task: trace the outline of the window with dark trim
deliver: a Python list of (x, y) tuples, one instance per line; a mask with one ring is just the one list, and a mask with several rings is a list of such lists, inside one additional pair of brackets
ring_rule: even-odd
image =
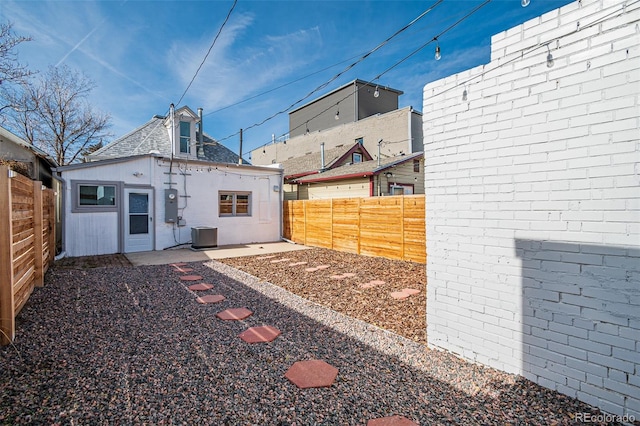
[(242, 192), (220, 191), (219, 194), (219, 216), (251, 216), (251, 192)]
[(353, 153), (352, 156), (352, 162), (355, 163), (361, 163), (363, 158), (363, 155), (360, 153)]
[(119, 204), (119, 182), (86, 181), (71, 181), (72, 212), (117, 212)]
[(413, 162), (413, 171), (417, 173), (421, 172), (420, 171), (420, 160), (414, 159)]

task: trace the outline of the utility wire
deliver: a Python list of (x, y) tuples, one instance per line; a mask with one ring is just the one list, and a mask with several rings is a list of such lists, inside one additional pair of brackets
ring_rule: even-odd
[[(324, 83), (320, 85), (298, 100), (289, 105), (288, 107), (275, 113), (258, 123), (248, 126), (242, 130), (246, 130), (257, 127), (286, 112), (310, 97), (315, 93), (324, 88), (348, 71), (363, 61), (375, 52), (381, 48), (394, 38), (409, 28), (443, 2), (445, 0), (437, 0), (436, 2), (406, 25), (372, 49), (370, 50), (353, 63), (349, 65), (344, 69)], [(218, 140), (220, 142), (231, 138), (239, 134), (239, 131), (233, 134)]]
[(228, 13), (226, 17), (213, 40), (207, 52), (187, 87), (178, 101), (175, 105), (180, 105), (180, 103), (183, 99), (186, 94), (196, 78), (199, 72), (203, 66), (212, 50), (218, 39), (222, 31), (229, 19), (237, 3), (237, 0), (234, 0), (234, 2)]

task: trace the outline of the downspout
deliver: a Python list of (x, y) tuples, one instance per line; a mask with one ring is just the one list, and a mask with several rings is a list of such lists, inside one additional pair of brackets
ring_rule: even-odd
[(240, 135), (239, 144), (239, 157), (238, 164), (242, 164), (243, 146), (243, 129), (240, 129), (240, 132), (239, 137)]
[(321, 172), (325, 170), (326, 166), (325, 163), (325, 149), (324, 151), (325, 144), (323, 141), (320, 145), (321, 155)]
[[(57, 174), (59, 173), (56, 169), (52, 174), (52, 178), (60, 182), (60, 193), (59, 200), (60, 204), (61, 205), (57, 206), (60, 212), (61, 239), (61, 253), (54, 257), (54, 261), (60, 260), (66, 256), (66, 237), (65, 233), (66, 229), (66, 224), (65, 203), (66, 199), (65, 195), (66, 191), (66, 181), (62, 177)], [(55, 253), (55, 246), (54, 251)]]
[(203, 129), (203, 108), (198, 108), (199, 126), (199, 134), (198, 138), (197, 157), (199, 158), (203, 158), (204, 156)]

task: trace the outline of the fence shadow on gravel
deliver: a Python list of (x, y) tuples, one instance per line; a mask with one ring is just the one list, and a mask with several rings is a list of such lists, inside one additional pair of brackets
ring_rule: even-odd
[[(227, 300), (215, 305), (200, 305), (170, 266), (148, 266), (102, 270), (54, 270), (47, 275), (48, 285), (35, 294), (19, 315), (19, 334), (14, 347), (0, 347), (0, 395), (0, 423), (91, 423), (120, 422), (128, 423), (249, 424), (363, 424), (370, 419), (400, 414), (421, 424), (571, 423), (570, 413), (594, 409), (526, 381), (507, 382), (504, 375), (443, 353), (419, 351), (425, 359), (421, 369), (375, 348), (375, 339), (368, 345), (250, 288), (240, 276), (234, 278), (197, 263), (188, 265), (215, 287), (207, 293), (222, 293)], [(300, 390), (283, 376), (294, 361), (322, 359), (340, 370), (334, 384), (328, 388)], [(271, 325), (283, 331), (272, 343), (248, 345), (237, 337), (245, 328), (257, 325)], [(214, 314), (230, 307), (248, 307), (254, 314), (243, 321), (221, 321)]]

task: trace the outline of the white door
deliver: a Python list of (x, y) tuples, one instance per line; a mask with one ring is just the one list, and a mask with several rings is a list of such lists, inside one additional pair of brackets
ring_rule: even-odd
[(125, 189), (124, 220), (124, 252), (127, 253), (153, 250), (153, 234), (154, 227), (152, 211), (153, 201), (153, 190), (149, 189)]

